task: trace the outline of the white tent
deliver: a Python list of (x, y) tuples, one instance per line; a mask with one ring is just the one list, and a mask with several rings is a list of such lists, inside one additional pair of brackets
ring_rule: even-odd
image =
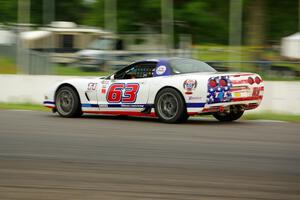
[(292, 35), (282, 38), (281, 45), (281, 55), (292, 59), (300, 59), (300, 32), (299, 32)]
[(11, 45), (15, 43), (16, 41), (16, 35), (12, 32), (8, 30), (1, 30), (0, 28), (0, 45)]
[(47, 43), (49, 46), (49, 41), (52, 35), (52, 33), (48, 31), (45, 31), (37, 30), (35, 31), (28, 31), (20, 33), (20, 39), (23, 46), (23, 47), (28, 48), (44, 48)]
[(46, 38), (50, 36), (51, 36), (51, 32), (47, 31), (43, 31), (37, 30), (39, 31), (31, 31), (23, 32), (20, 34), (20, 38), (23, 40), (37, 40)]

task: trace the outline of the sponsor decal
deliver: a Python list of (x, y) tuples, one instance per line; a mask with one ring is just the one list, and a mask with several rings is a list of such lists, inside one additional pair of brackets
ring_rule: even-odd
[(105, 84), (102, 85), (101, 93), (104, 94), (106, 93), (106, 89), (107, 85)]
[(203, 98), (199, 97), (190, 96), (189, 95), (188, 100), (201, 100)]
[(109, 83), (109, 80), (103, 80), (100, 82), (104, 85)]
[(183, 84), (183, 88), (188, 91), (190, 91), (194, 90), (197, 86), (197, 81), (195, 80), (194, 80), (189, 79), (185, 80)]
[(88, 86), (88, 88), (86, 89), (91, 90), (96, 90), (97, 86), (97, 83), (89, 83)]
[(252, 96), (255, 97), (259, 96), (260, 91), (260, 87), (254, 87), (253, 90)]
[(122, 104), (121, 107), (124, 108), (144, 108), (144, 105), (137, 105), (133, 104), (135, 105), (127, 104)]
[(167, 68), (166, 66), (162, 65), (158, 67), (157, 66), (156, 73), (158, 75), (162, 75), (166, 72)]

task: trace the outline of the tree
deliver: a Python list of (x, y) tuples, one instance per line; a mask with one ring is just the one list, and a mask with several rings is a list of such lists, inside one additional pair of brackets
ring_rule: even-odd
[(228, 43), (228, 0), (204, 0), (200, 1), (196, 0), (191, 0), (193, 1), (188, 1), (183, 4), (175, 5), (175, 20), (181, 21), (185, 21), (185, 27), (179, 27), (175, 29), (177, 33), (188, 33), (192, 34), (194, 42), (209, 43)]
[(16, 22), (17, 20), (17, 9), (18, 7), (17, 0), (0, 0), (0, 13), (1, 17), (0, 18), (0, 22)]
[[(278, 42), (283, 37), (298, 31), (298, 0), (275, 1), (273, 0), (243, 0), (244, 4), (244, 11), (243, 15), (245, 20), (243, 21), (244, 43), (251, 45), (263, 45), (272, 42)], [(228, 44), (228, 36), (229, 0), (174, 0), (175, 35), (183, 33), (187, 33), (192, 35), (194, 43), (211, 43)], [(161, 0), (117, 0), (118, 12), (118, 33), (137, 31), (147, 28), (157, 33), (161, 32)], [(104, 0), (92, 0), (88, 4), (86, 0), (70, 0), (66, 1), (60, 0), (55, 0), (55, 20), (72, 21), (81, 24), (103, 27), (104, 23)], [(18, 0), (0, 0), (0, 15), (1, 13), (0, 23), (17, 22), (17, 18)], [(43, 24), (43, 0), (31, 0), (31, 23)]]
[(247, 12), (246, 32), (246, 44), (253, 46), (261, 46), (265, 44), (266, 23), (266, 1), (264, 0), (252, 0), (250, 1), (249, 1), (247, 6), (246, 8)]

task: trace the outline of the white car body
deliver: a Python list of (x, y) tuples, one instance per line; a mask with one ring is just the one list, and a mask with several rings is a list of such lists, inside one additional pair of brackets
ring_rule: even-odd
[[(59, 87), (66, 85), (73, 87), (78, 93), (81, 105), (82, 112), (87, 113), (117, 115), (142, 116), (156, 117), (154, 106), (156, 97), (159, 91), (167, 87), (175, 88), (181, 94), (184, 99), (188, 115), (204, 114), (209, 113), (220, 112), (232, 105), (242, 105), (244, 110), (255, 109), (261, 102), (263, 97), (264, 89), (263, 83), (261, 78), (258, 74), (252, 73), (228, 73), (210, 72), (188, 73), (183, 74), (163, 75), (166, 71), (165, 66), (160, 64), (158, 59), (156, 62), (158, 62), (155, 72), (158, 76), (152, 77), (129, 79), (114, 79), (113, 76), (109, 77), (87, 78), (70, 79), (57, 84), (45, 95), (44, 105), (55, 110), (55, 94)], [(223, 87), (218, 86), (211, 88), (209, 84), (209, 80), (214, 79), (218, 81), (223, 78), (227, 80), (227, 85)], [(126, 88), (133, 86), (139, 87), (135, 93), (130, 95), (131, 89)], [(259, 83), (254, 82), (251, 85), (248, 80), (250, 76), (253, 80), (260, 79)], [(122, 92), (120, 103), (115, 101), (118, 97), (119, 90)], [(115, 86), (121, 86), (115, 90)], [(130, 97), (135, 96), (134, 100)], [(111, 99), (115, 100), (112, 103)]]

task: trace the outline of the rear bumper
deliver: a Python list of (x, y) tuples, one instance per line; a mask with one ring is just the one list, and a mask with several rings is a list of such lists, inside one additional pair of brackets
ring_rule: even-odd
[(217, 104), (205, 106), (199, 114), (202, 113), (209, 113), (224, 112), (224, 111), (229, 109), (232, 106), (239, 106), (244, 110), (249, 110), (257, 108), (260, 104), (260, 101), (258, 100), (252, 100), (248, 101), (248, 100), (246, 101), (240, 101), (224, 103)]
[[(260, 104), (263, 98), (264, 92), (264, 86), (261, 79), (259, 75), (255, 74), (243, 74), (241, 75), (223, 75), (211, 77), (208, 80), (207, 90), (206, 103), (202, 108), (194, 109), (189, 109), (188, 107), (188, 112), (193, 112), (199, 114), (206, 114), (226, 111), (232, 106), (238, 106), (244, 110), (248, 110), (257, 108)], [(248, 80), (249, 77), (253, 79), (257, 77), (260, 79), (260, 82), (249, 83)], [(214, 84), (210, 84), (212, 80)]]

